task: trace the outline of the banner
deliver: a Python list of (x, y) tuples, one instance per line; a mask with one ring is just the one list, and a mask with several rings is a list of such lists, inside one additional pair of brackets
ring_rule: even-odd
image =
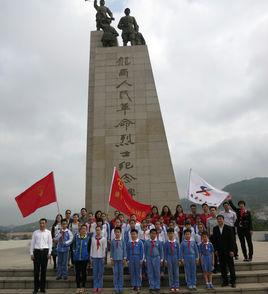
[(224, 191), (219, 190), (215, 188), (211, 185), (209, 184), (202, 178), (197, 174), (191, 170), (190, 169), (189, 182), (189, 186), (187, 198), (192, 202), (202, 205), (203, 203), (207, 203), (210, 206), (214, 206), (219, 207), (224, 200), (229, 196), (229, 193)]
[(37, 182), (22, 193), (15, 198), (18, 206), (23, 216), (26, 217), (35, 212), (37, 209), (47, 205), (54, 202), (57, 202), (55, 187), (53, 172), (52, 172), (45, 177)]
[(145, 217), (146, 219), (147, 214), (151, 213), (151, 206), (135, 201), (132, 196), (128, 191), (123, 181), (122, 181), (116, 168), (114, 168), (113, 178), (111, 186), (110, 194), (109, 199), (109, 203), (112, 207), (128, 216), (132, 215), (130, 214), (134, 214), (137, 216), (137, 220), (142, 221)]

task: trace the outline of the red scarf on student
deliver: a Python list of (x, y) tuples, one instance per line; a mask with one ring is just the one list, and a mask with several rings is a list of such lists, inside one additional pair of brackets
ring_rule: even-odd
[(151, 243), (150, 255), (152, 255), (154, 247), (155, 247), (155, 241), (152, 240)]
[(170, 247), (172, 255), (174, 254), (174, 242), (168, 242), (170, 243)]
[(188, 251), (189, 250), (190, 252), (190, 240), (187, 240)]
[(100, 246), (100, 240), (101, 238), (96, 237), (97, 243), (97, 250), (99, 250)]
[(119, 248), (119, 241), (122, 241), (119, 239), (115, 239), (116, 243), (116, 248)]

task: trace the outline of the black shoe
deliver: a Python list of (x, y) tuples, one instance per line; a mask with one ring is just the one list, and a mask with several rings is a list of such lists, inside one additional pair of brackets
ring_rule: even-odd
[(232, 288), (236, 288), (236, 284), (234, 283), (232, 283), (231, 286)]
[(35, 290), (34, 290), (32, 294), (37, 294), (39, 292)]
[(46, 290), (45, 289), (41, 289), (40, 292), (42, 293), (46, 293)]
[(215, 274), (218, 272), (217, 269), (214, 269), (213, 272)]
[(223, 282), (221, 285), (221, 287), (225, 287), (229, 286), (228, 282)]
[(58, 277), (57, 275), (56, 280), (61, 280), (63, 278), (59, 276)]

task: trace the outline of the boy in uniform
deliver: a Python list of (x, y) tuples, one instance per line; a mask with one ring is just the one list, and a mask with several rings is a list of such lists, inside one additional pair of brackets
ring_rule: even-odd
[(124, 263), (126, 260), (126, 249), (125, 242), (122, 237), (121, 235), (122, 231), (121, 227), (116, 227), (114, 230), (115, 236), (115, 240), (114, 238), (111, 242), (111, 249), (110, 256), (113, 267), (113, 272), (115, 292), (118, 293), (122, 293), (123, 291), (123, 269)]
[(141, 283), (142, 282), (141, 277), (141, 271), (142, 265), (144, 258), (144, 246), (142, 241), (138, 239), (138, 232), (136, 229), (132, 229), (131, 232), (131, 238), (129, 242), (127, 244), (127, 261), (128, 261), (131, 280), (131, 284), (133, 288), (133, 289), (136, 293), (140, 293)]
[(147, 266), (148, 280), (149, 278), (150, 293), (156, 292), (160, 292), (160, 267), (163, 262), (163, 244), (161, 241), (157, 240), (157, 234), (156, 229), (151, 229), (150, 232), (150, 240), (147, 240), (144, 245), (145, 258)]
[(68, 222), (66, 219), (62, 219), (61, 224), (61, 231), (56, 235), (55, 240), (57, 243), (57, 253), (58, 259), (57, 278), (55, 279), (59, 280), (62, 278), (65, 280), (69, 279), (68, 278), (68, 261), (70, 246), (73, 240), (73, 236), (72, 232), (68, 229)]
[(180, 251), (180, 259), (182, 263), (184, 265), (186, 281), (188, 289), (193, 290), (197, 290), (196, 285), (196, 264), (198, 263), (199, 259), (199, 253), (197, 245), (195, 241), (191, 241), (191, 230), (186, 229), (184, 232), (184, 239), (181, 244)]
[(104, 264), (106, 252), (107, 245), (107, 241), (106, 238), (102, 237), (102, 228), (98, 226), (97, 226), (95, 230), (96, 232), (95, 236), (93, 237), (92, 238), (90, 254), (93, 270), (93, 291), (94, 293), (98, 292), (102, 292), (103, 286), (103, 282)]
[(170, 291), (173, 292), (179, 292), (179, 269), (180, 251), (180, 247), (178, 242), (175, 238), (174, 229), (172, 228), (167, 229), (168, 241), (165, 242), (164, 247), (164, 257), (166, 264), (167, 262), (169, 281)]

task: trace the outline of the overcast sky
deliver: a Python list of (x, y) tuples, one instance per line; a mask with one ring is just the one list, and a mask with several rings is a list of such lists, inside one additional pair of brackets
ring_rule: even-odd
[[(124, 0), (107, 0), (106, 4), (115, 12), (115, 28), (125, 7), (130, 7), (148, 44), (152, 64), (180, 195), (185, 195), (189, 167), (191, 167), (213, 185), (219, 188), (236, 181), (259, 176), (268, 176), (268, 37), (268, 0)], [(55, 204), (40, 210), (33, 216), (23, 220), (13, 198), (50, 171), (54, 171), (61, 210), (70, 207), (77, 211), (84, 203), (88, 72), (90, 31), (95, 29), (95, 13), (92, 2), (73, 0), (0, 0), (0, 198), (0, 225), (28, 222), (35, 220), (44, 215), (52, 217), (56, 214)]]

